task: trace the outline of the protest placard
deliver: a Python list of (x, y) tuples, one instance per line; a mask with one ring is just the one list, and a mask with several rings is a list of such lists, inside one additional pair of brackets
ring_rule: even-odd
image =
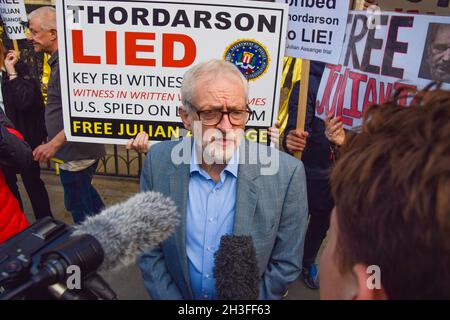
[(279, 4), (244, 1), (210, 1), (200, 0), (187, 3), (174, 1), (97, 1), (63, 0), (57, 2), (59, 50), (65, 130), (68, 141), (74, 141), (123, 144), (140, 131), (148, 131), (151, 140), (166, 140), (178, 135), (183, 126), (178, 115), (180, 104), (180, 88), (184, 72), (194, 64), (211, 59), (225, 59), (234, 63), (249, 80), (249, 105), (253, 112), (247, 127), (255, 129), (247, 133), (249, 138), (265, 142), (267, 128), (275, 124), (277, 117), (287, 24), (287, 6)]
[(313, 60), (336, 64), (338, 63), (344, 38), (349, 7), (349, 0), (278, 0), (276, 2), (289, 4), (289, 17), (286, 47), (286, 55), (309, 60)]
[(414, 13), (428, 14), (445, 15), (450, 15), (450, 0), (378, 0), (378, 6), (384, 11), (392, 11)]
[[(422, 89), (434, 80), (443, 82), (443, 88), (450, 88), (450, 17), (427, 15), (412, 15), (383, 12), (380, 18), (380, 28), (368, 28), (368, 18), (365, 12), (359, 11), (352, 11), (349, 16), (346, 38), (339, 65), (327, 65), (322, 79), (317, 97), (316, 115), (323, 119), (329, 114), (341, 116), (345, 127), (350, 128), (360, 125), (365, 111), (370, 105), (382, 103), (391, 97), (398, 90), (403, 87), (409, 88), (413, 90)], [(406, 106), (410, 103), (412, 99), (403, 94), (400, 103)]]
[(25, 24), (27, 21), (27, 17), (24, 2), (24, 0), (0, 0), (0, 15), (4, 25), (4, 28), (9, 39), (15, 40), (26, 39), (25, 28)]

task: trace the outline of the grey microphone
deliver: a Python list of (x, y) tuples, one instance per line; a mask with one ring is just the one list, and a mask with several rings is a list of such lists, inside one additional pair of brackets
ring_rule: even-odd
[(98, 271), (105, 271), (116, 270), (129, 265), (135, 262), (140, 253), (152, 247), (156, 246), (174, 233), (179, 223), (179, 215), (174, 202), (170, 199), (157, 192), (149, 191), (136, 194), (124, 202), (114, 205), (104, 210), (95, 216), (89, 217), (80, 225), (76, 226), (73, 236), (85, 235), (85, 234), (93, 236), (100, 244), (104, 252), (104, 259)]

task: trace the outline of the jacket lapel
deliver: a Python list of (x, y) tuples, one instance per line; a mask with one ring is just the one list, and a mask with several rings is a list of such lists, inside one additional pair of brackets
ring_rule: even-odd
[(186, 221), (187, 199), (189, 184), (190, 171), (189, 170), (189, 164), (182, 164), (177, 167), (175, 171), (171, 173), (169, 177), (170, 181), (170, 194), (172, 199), (175, 203), (179, 211), (180, 217), (180, 231), (175, 233), (174, 238), (175, 238), (176, 246), (178, 251), (179, 263), (182, 269), (183, 275), (188, 288), (190, 288), (190, 284), (188, 272), (188, 266), (186, 248)]
[(233, 233), (235, 235), (249, 235), (252, 229), (253, 218), (255, 213), (259, 190), (254, 180), (260, 174), (259, 165), (255, 164), (249, 164), (248, 151), (248, 143), (246, 140), (245, 145), (245, 149), (240, 149), (240, 160), (237, 184), (236, 206)]

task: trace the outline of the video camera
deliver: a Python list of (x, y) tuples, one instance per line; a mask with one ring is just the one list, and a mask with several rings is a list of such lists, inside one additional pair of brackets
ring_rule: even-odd
[[(66, 224), (49, 217), (40, 220), (8, 240), (0, 246), (0, 300), (21, 299), (41, 299), (82, 300), (109, 300), (116, 299), (116, 295), (106, 282), (97, 274), (97, 270), (102, 264), (104, 257), (104, 252), (98, 240), (88, 234), (72, 236), (74, 229)], [(72, 276), (81, 278), (74, 279), (73, 283), (68, 284)], [(73, 275), (68, 270), (75, 270)]]

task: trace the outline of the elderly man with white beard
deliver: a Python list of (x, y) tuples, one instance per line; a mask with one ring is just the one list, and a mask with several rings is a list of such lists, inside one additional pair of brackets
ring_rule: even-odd
[[(161, 192), (174, 200), (181, 216), (181, 222), (175, 234), (159, 246), (148, 250), (140, 257), (139, 264), (146, 287), (152, 299), (216, 299), (214, 270), (214, 257), (223, 235), (251, 236), (255, 248), (258, 270), (253, 270), (259, 280), (259, 299), (280, 299), (286, 294), (288, 286), (300, 274), (307, 217), (306, 183), (303, 164), (298, 160), (273, 148), (244, 140), (244, 129), (252, 113), (247, 104), (248, 98), (247, 80), (233, 64), (219, 60), (212, 60), (198, 64), (186, 72), (181, 89), (182, 108), (179, 113), (186, 129), (192, 132), (193, 138), (185, 138), (180, 141), (161, 142), (152, 146), (143, 166), (141, 177), (141, 191), (153, 190)], [(268, 161), (261, 161), (264, 155), (276, 160), (279, 165), (274, 170), (264, 171), (263, 165)]]

